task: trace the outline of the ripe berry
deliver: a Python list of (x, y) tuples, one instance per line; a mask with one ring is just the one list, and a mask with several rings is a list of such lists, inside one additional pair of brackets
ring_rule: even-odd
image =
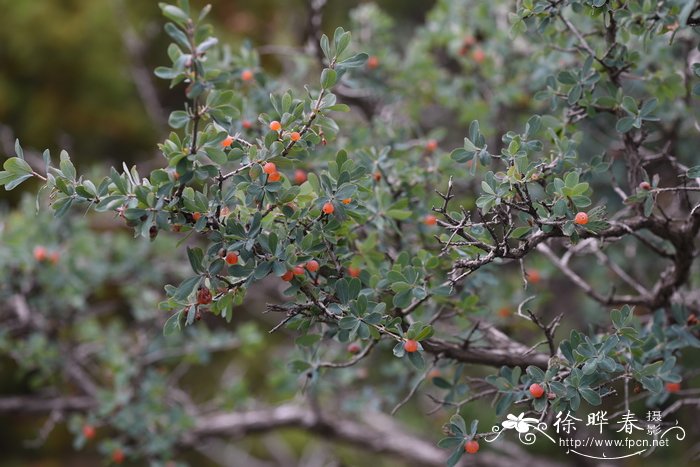
[(323, 205), (322, 209), (323, 213), (327, 214), (329, 215), (333, 213), (335, 209), (333, 204), (331, 202), (327, 202)]
[(241, 124), (244, 129), (248, 129), (252, 128), (252, 123), (248, 120), (243, 120)]
[(278, 172), (274, 172), (268, 176), (268, 181), (271, 182), (276, 182), (280, 181), (281, 177), (281, 174)]
[(319, 263), (315, 260), (309, 260), (306, 264), (305, 266), (307, 270), (311, 272), (317, 272), (320, 266)]
[(112, 453), (112, 461), (116, 464), (120, 464), (124, 462), (125, 456), (122, 450), (120, 449), (115, 449)]
[(539, 398), (543, 396), (544, 392), (544, 390), (542, 386), (536, 383), (534, 383), (530, 386), (529, 390), (531, 395), (535, 398)]
[(356, 278), (358, 278), (359, 277), (361, 272), (360, 268), (351, 266), (349, 267), (348, 268), (348, 273), (351, 277)]
[(372, 70), (377, 68), (379, 65), (379, 58), (373, 55), (369, 57), (366, 63), (368, 69)]
[(299, 185), (304, 183), (307, 179), (307, 175), (305, 171), (300, 169), (297, 169), (294, 174), (294, 179), (295, 183)]
[(46, 260), (47, 256), (47, 251), (45, 247), (41, 246), (36, 246), (33, 251), (33, 255), (36, 261), (42, 261)]
[(540, 273), (536, 270), (529, 270), (531, 271), (527, 271), (527, 277), (529, 282), (533, 284), (536, 284), (540, 282), (541, 278), (541, 277)]
[(506, 318), (510, 316), (510, 311), (507, 307), (503, 307), (498, 310), (498, 315), (503, 318)]
[(650, 190), (651, 188), (651, 186), (649, 182), (648, 182), (645, 181), (640, 183), (639, 188), (643, 190)]
[(437, 223), (437, 219), (435, 215), (430, 214), (425, 216), (424, 221), (425, 225), (431, 226), (435, 226)]
[(301, 139), (301, 135), (300, 133), (295, 131), (296, 132), (292, 132), (290, 136), (291, 141), (293, 141), (295, 142), (300, 140)]
[(241, 79), (244, 81), (250, 81), (252, 80), (254, 76), (252, 71), (248, 69), (246, 69), (242, 71), (241, 75)]
[(694, 314), (690, 314), (687, 319), (687, 325), (689, 326), (693, 326), (697, 324), (698, 324), (698, 319), (696, 315)]
[(281, 279), (288, 282), (292, 280), (294, 276), (294, 272), (291, 270), (287, 270), (281, 277)]
[(588, 215), (584, 212), (578, 212), (575, 217), (574, 222), (574, 223), (579, 225), (583, 225), (587, 224), (589, 220)]
[(427, 142), (425, 147), (428, 152), (434, 152), (438, 147), (438, 143), (436, 140), (432, 139)]
[(361, 346), (357, 343), (350, 343), (347, 347), (347, 351), (352, 354), (356, 354), (360, 352), (361, 350)]
[(96, 432), (95, 428), (91, 425), (84, 425), (82, 429), (83, 436), (88, 440), (94, 439)]
[(197, 222), (201, 217), (201, 213), (199, 212), (194, 212), (192, 215), (194, 221)]
[(230, 147), (235, 140), (235, 139), (233, 136), (229, 135), (221, 142), (221, 145), (225, 148), (226, 148)]
[(292, 268), (292, 271), (294, 275), (304, 275), (305, 273), (305, 271), (303, 267), (301, 266), (296, 266)]
[(479, 449), (479, 444), (476, 440), (471, 440), (465, 443), (465, 451), (470, 454), (475, 454)]
[(263, 165), (263, 171), (264, 173), (269, 175), (274, 173), (277, 172), (276, 166), (273, 162), (268, 162)]
[(346, 205), (351, 203), (352, 199), (351, 198), (347, 198), (342, 200), (342, 203)]
[(432, 380), (433, 379), (441, 376), (441, 373), (439, 369), (435, 368), (428, 373), (427, 378), (428, 380)]
[(202, 287), (198, 290), (197, 295), (197, 303), (201, 305), (206, 305), (211, 303), (212, 301), (212, 295), (210, 290), (206, 287)]
[(376, 171), (373, 175), (375, 181), (378, 182), (380, 181), (382, 177), (381, 172), (377, 171)]
[(282, 128), (282, 126), (280, 122), (275, 120), (275, 121), (270, 122), (269, 127), (272, 131), (280, 131)]
[(681, 387), (680, 383), (666, 383), (665, 386), (667, 392), (672, 393), (676, 393), (680, 391)]
[(485, 60), (486, 56), (483, 50), (479, 47), (475, 48), (472, 54), (472, 58), (477, 64), (481, 64)]
[(414, 340), (409, 339), (405, 341), (404, 346), (404, 350), (409, 353), (417, 352), (418, 348), (418, 342)]
[(234, 265), (238, 263), (239, 257), (238, 253), (233, 251), (227, 253), (225, 259), (226, 263), (230, 265)]

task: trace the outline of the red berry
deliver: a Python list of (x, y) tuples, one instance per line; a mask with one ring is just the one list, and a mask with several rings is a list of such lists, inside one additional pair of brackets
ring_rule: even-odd
[(41, 246), (36, 246), (33, 251), (33, 255), (36, 261), (42, 261), (46, 260), (47, 256), (47, 251), (45, 247)]
[(354, 278), (358, 278), (359, 277), (361, 272), (360, 268), (351, 266), (349, 267), (348, 268), (348, 272), (350, 276)]
[(299, 132), (292, 132), (290, 136), (291, 141), (295, 141), (294, 142), (301, 140), (301, 136)]
[(503, 318), (506, 318), (510, 316), (510, 310), (506, 307), (504, 307), (498, 310), (498, 315)]
[(269, 127), (272, 131), (280, 131), (282, 128), (282, 126), (280, 122), (275, 120), (275, 121), (270, 122)]
[(82, 429), (83, 436), (88, 440), (94, 439), (96, 432), (95, 428), (91, 425), (84, 425)]
[(125, 456), (122, 450), (120, 449), (115, 449), (112, 453), (112, 461), (116, 464), (120, 464), (124, 462)]
[(304, 183), (307, 179), (307, 175), (305, 171), (300, 169), (297, 169), (294, 174), (294, 179), (295, 183), (299, 185)]
[(534, 398), (539, 398), (543, 396), (544, 392), (544, 390), (542, 386), (536, 383), (534, 383), (530, 386), (529, 390), (531, 394)]
[(667, 392), (672, 393), (676, 393), (680, 391), (681, 387), (680, 383), (666, 383), (665, 386)]
[(241, 124), (244, 129), (248, 129), (252, 128), (252, 123), (248, 120), (243, 120)]
[(304, 275), (305, 273), (305, 271), (303, 267), (301, 266), (296, 266), (292, 268), (292, 271), (294, 275)]
[(210, 290), (206, 287), (202, 287), (198, 290), (197, 297), (197, 303), (201, 305), (206, 305), (211, 303), (212, 301), (212, 295)]
[(241, 79), (244, 81), (250, 81), (253, 79), (254, 75), (252, 71), (248, 69), (246, 69), (242, 71), (241, 75)]
[(361, 350), (361, 346), (357, 343), (350, 343), (347, 347), (347, 351), (352, 354), (356, 354), (360, 352)]
[(194, 221), (197, 222), (201, 217), (201, 213), (199, 212), (194, 212), (192, 215)]
[(472, 54), (472, 59), (478, 64), (482, 64), (486, 57), (484, 50), (479, 47), (478, 47), (476, 48), (475, 48)]
[(377, 68), (379, 65), (379, 61), (378, 57), (374, 56), (370, 56), (367, 61), (366, 64), (368, 68), (372, 70)]
[(221, 142), (221, 145), (225, 148), (227, 148), (231, 146), (235, 140), (235, 138), (234, 137), (229, 135)]
[(438, 143), (436, 140), (432, 139), (427, 142), (425, 147), (428, 152), (434, 152), (438, 147)]
[(311, 272), (315, 272), (318, 271), (319, 267), (320, 267), (318, 262), (315, 260), (309, 260), (306, 264), (305, 266), (307, 270)]
[(239, 257), (238, 253), (233, 251), (227, 253), (225, 259), (226, 263), (230, 265), (234, 265), (238, 263)]
[(381, 172), (377, 171), (376, 171), (373, 175), (375, 181), (378, 182), (380, 181), (382, 177)]
[(404, 346), (404, 350), (407, 352), (412, 353), (417, 351), (418, 349), (418, 342), (414, 340), (409, 339), (405, 341)]
[(429, 226), (435, 226), (437, 223), (437, 219), (435, 215), (429, 214), (430, 215), (426, 215), (424, 219), (424, 223)]
[(281, 279), (288, 282), (292, 280), (294, 276), (294, 272), (291, 270), (287, 270), (281, 277)]
[(588, 215), (587, 213), (583, 212), (578, 212), (575, 216), (574, 223), (579, 225), (583, 225), (587, 224), (589, 220)]
[(278, 172), (274, 172), (270, 174), (269, 173), (268, 180), (270, 182), (276, 182), (280, 181), (281, 177), (281, 174)]
[(651, 188), (651, 186), (649, 182), (648, 182), (645, 181), (640, 183), (639, 188), (643, 190), (650, 190)]
[(269, 175), (274, 173), (278, 171), (275, 164), (271, 162), (268, 162), (263, 165), (263, 171), (264, 173)]
[(342, 203), (346, 205), (351, 203), (352, 201), (352, 199), (351, 198), (347, 198), (342, 200)]
[(527, 271), (527, 275), (528, 281), (532, 283), (532, 284), (536, 284), (540, 282), (541, 278), (541, 277), (540, 273), (536, 270), (530, 270), (532, 271)]
[(329, 215), (333, 213), (335, 209), (333, 204), (331, 202), (327, 202), (323, 205), (322, 209), (323, 213), (327, 214)]
[(470, 454), (475, 454), (479, 449), (479, 444), (476, 440), (471, 440), (465, 443), (465, 451)]

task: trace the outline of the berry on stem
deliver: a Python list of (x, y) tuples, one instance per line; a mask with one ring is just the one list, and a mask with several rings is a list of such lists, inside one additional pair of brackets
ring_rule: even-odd
[(305, 265), (306, 269), (310, 272), (314, 272), (318, 271), (320, 266), (317, 260), (309, 260)]
[(241, 79), (244, 81), (250, 81), (252, 80), (254, 76), (252, 71), (250, 69), (246, 69), (242, 71), (241, 75)]
[(304, 275), (305, 273), (304, 267), (303, 267), (300, 265), (292, 268), (292, 271), (294, 275)]
[(111, 456), (112, 460), (115, 464), (120, 464), (124, 462), (125, 457), (124, 452), (120, 449), (118, 448), (113, 451)]
[(472, 59), (478, 64), (479, 64), (483, 63), (486, 57), (485, 53), (481, 47), (476, 47), (472, 53)]
[(210, 290), (206, 287), (202, 287), (198, 290), (197, 295), (197, 303), (200, 305), (206, 305), (211, 303), (212, 301), (212, 295)]
[(297, 142), (298, 141), (301, 139), (301, 135), (300, 133), (295, 131), (290, 134), (290, 137), (291, 141)]
[(348, 268), (348, 273), (351, 277), (356, 278), (358, 278), (359, 277), (361, 272), (360, 268), (351, 266), (349, 267)]
[(373, 55), (368, 58), (366, 64), (368, 69), (373, 70), (379, 67), (379, 61), (378, 57)]
[(409, 339), (405, 341), (404, 346), (404, 350), (409, 353), (417, 352), (418, 348), (418, 342), (414, 340), (410, 339)]
[(327, 202), (323, 205), (322, 209), (323, 213), (329, 215), (333, 213), (335, 209), (333, 204), (331, 202)]
[(280, 181), (281, 177), (281, 174), (278, 172), (274, 172), (270, 174), (269, 173), (268, 180), (270, 182), (276, 182)]
[(360, 352), (361, 351), (361, 347), (358, 343), (352, 342), (354, 343), (350, 343), (347, 347), (347, 351), (352, 354), (356, 354)]
[(300, 169), (296, 169), (294, 175), (294, 179), (295, 183), (299, 185), (304, 183), (307, 179), (307, 175), (305, 171)]
[(589, 220), (588, 215), (587, 213), (583, 212), (578, 212), (575, 216), (574, 223), (579, 225), (583, 225), (587, 224)]
[(235, 139), (233, 136), (229, 135), (221, 142), (222, 147), (227, 148), (231, 146), (235, 140)]
[(651, 185), (649, 182), (645, 181), (644, 181), (640, 183), (639, 188), (643, 190), (649, 190), (651, 189)]
[(282, 126), (280, 122), (275, 120), (275, 121), (270, 122), (269, 127), (272, 131), (280, 131), (282, 128)]
[(430, 140), (428, 140), (425, 147), (428, 152), (434, 152), (438, 147), (438, 143), (436, 140), (432, 139)]
[(248, 120), (243, 120), (241, 124), (244, 129), (248, 129), (252, 128), (252, 123)]
[(342, 200), (342, 203), (346, 205), (351, 203), (352, 199), (353, 198), (346, 198)]
[(470, 440), (465, 443), (465, 447), (464, 448), (467, 453), (471, 454), (475, 454), (479, 449), (479, 444), (478, 442), (474, 440)]
[(47, 251), (45, 247), (41, 246), (36, 246), (33, 251), (33, 255), (36, 261), (43, 261), (47, 259)]
[(544, 390), (543, 388), (540, 384), (534, 383), (529, 387), (529, 391), (531, 395), (535, 398), (539, 398), (543, 396), (544, 394)]
[(425, 216), (424, 221), (425, 225), (431, 226), (435, 226), (437, 223), (437, 218), (435, 215), (429, 214)]
[(680, 383), (666, 383), (665, 386), (666, 391), (670, 393), (676, 393), (680, 391), (681, 387)]
[(239, 257), (238, 253), (233, 251), (227, 253), (225, 259), (226, 263), (230, 265), (234, 265), (238, 263)]
[(294, 272), (291, 270), (287, 270), (281, 277), (281, 279), (288, 282), (292, 280), (294, 277)]
[(277, 172), (276, 166), (273, 162), (268, 162), (263, 165), (263, 171), (264, 173), (269, 175), (274, 173)]
[(90, 440), (94, 438), (96, 433), (95, 427), (91, 425), (84, 425), (82, 429), (83, 436), (88, 440)]
[(196, 222), (200, 219), (202, 214), (199, 212), (194, 212), (192, 215), (194, 221)]

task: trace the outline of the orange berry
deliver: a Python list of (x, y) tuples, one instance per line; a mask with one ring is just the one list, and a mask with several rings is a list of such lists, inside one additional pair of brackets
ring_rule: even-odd
[(331, 202), (327, 202), (323, 205), (322, 209), (323, 213), (327, 214), (329, 215), (333, 213), (335, 209), (333, 204)]
[(651, 186), (649, 182), (648, 182), (645, 181), (640, 183), (639, 188), (643, 190), (647, 190), (651, 189)]
[(376, 171), (373, 175), (375, 181), (378, 182), (380, 181), (382, 177), (381, 172), (377, 171)]
[(47, 251), (45, 247), (41, 246), (36, 246), (33, 251), (33, 255), (36, 261), (42, 261), (46, 260), (47, 256)]
[(476, 440), (471, 440), (465, 443), (465, 451), (470, 454), (475, 454), (479, 449), (479, 444)]
[(244, 81), (250, 81), (253, 79), (254, 75), (252, 71), (248, 69), (246, 69), (241, 72), (241, 79)]
[(414, 340), (409, 339), (405, 341), (404, 346), (404, 350), (407, 352), (412, 353), (417, 351), (418, 349), (418, 342)]
[(277, 172), (276, 166), (273, 162), (268, 162), (263, 165), (263, 171), (264, 173), (269, 175), (274, 173)]
[(431, 380), (433, 379), (441, 376), (441, 373), (439, 369), (435, 368), (430, 371), (427, 376), (427, 379)]
[(342, 203), (346, 205), (351, 203), (352, 201), (352, 199), (351, 198), (347, 198), (342, 200)]
[(589, 219), (587, 213), (583, 212), (578, 212), (575, 216), (574, 223), (580, 225), (584, 225), (588, 223)]
[(271, 182), (276, 182), (280, 181), (281, 177), (281, 174), (278, 172), (274, 172), (268, 176), (268, 181)]
[(315, 260), (309, 260), (305, 265), (306, 269), (311, 272), (317, 272), (320, 266), (319, 263)]
[(350, 343), (347, 347), (347, 351), (352, 354), (356, 354), (360, 352), (361, 350), (361, 346), (357, 343)]
[(282, 128), (282, 126), (280, 122), (275, 120), (275, 121), (270, 122), (269, 127), (272, 131), (280, 131)]
[(366, 63), (368, 69), (372, 70), (377, 68), (379, 65), (379, 61), (378, 57), (373, 55), (369, 57)]
[(294, 272), (291, 270), (287, 270), (281, 277), (281, 279), (288, 282), (292, 280), (294, 276)]
[(292, 271), (294, 275), (304, 275), (305, 273), (304, 267), (300, 265), (292, 268)]
[(510, 310), (506, 307), (504, 307), (498, 310), (498, 315), (503, 318), (506, 318), (510, 316)]
[(680, 391), (681, 387), (680, 383), (666, 383), (665, 386), (666, 391), (670, 393), (676, 393)]
[(483, 50), (479, 47), (476, 47), (472, 53), (472, 58), (477, 64), (481, 64), (485, 60), (486, 56)]
[(96, 432), (95, 428), (91, 425), (84, 425), (82, 429), (83, 436), (88, 440), (94, 439)]
[(535, 398), (539, 398), (543, 396), (544, 392), (543, 388), (540, 384), (534, 383), (529, 387), (529, 391), (531, 395)]
[(233, 251), (227, 253), (225, 259), (226, 263), (230, 265), (234, 265), (238, 263), (239, 257), (238, 253)]
[(197, 295), (197, 303), (200, 305), (206, 305), (211, 303), (212, 301), (212, 295), (210, 290), (206, 287), (202, 287), (198, 290)]
[(300, 140), (301, 139), (301, 135), (300, 133), (295, 131), (296, 132), (292, 132), (290, 136), (291, 141), (293, 141), (295, 142)]
[(194, 212), (192, 215), (193, 218), (196, 223), (199, 219), (200, 219), (202, 214), (199, 212)]
[(429, 226), (435, 226), (437, 223), (437, 219), (435, 215), (429, 214), (430, 215), (426, 215), (424, 219), (424, 223)]
[(111, 458), (112, 456), (112, 461), (116, 464), (120, 464), (124, 462), (125, 456), (122, 450), (120, 449), (115, 449), (112, 453)]
[(244, 129), (248, 129), (252, 128), (252, 123), (248, 120), (243, 120), (241, 124)]
[(235, 139), (233, 136), (229, 135), (221, 142), (221, 145), (225, 148), (226, 148), (230, 147), (235, 140)]
[(541, 278), (541, 277), (540, 273), (536, 270), (532, 270), (526, 272), (527, 277), (529, 282), (533, 283), (531, 284), (536, 284), (540, 282)]
[(304, 183), (307, 179), (307, 175), (305, 171), (300, 169), (296, 169), (294, 176), (294, 179), (295, 183), (299, 185)]
[(432, 139), (427, 142), (425, 147), (428, 152), (434, 152), (438, 147), (438, 143), (436, 140)]
[(348, 273), (351, 277), (356, 278), (358, 278), (359, 277), (361, 272), (360, 268), (351, 266), (349, 267), (348, 268)]

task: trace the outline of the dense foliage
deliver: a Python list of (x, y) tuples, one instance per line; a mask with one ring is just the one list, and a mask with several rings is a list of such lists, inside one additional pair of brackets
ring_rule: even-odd
[[(304, 87), (265, 74), (255, 49), (247, 46), (236, 52), (221, 46), (204, 20), (209, 10), (191, 11), (187, 2), (161, 6), (170, 38), (169, 63), (154, 72), (185, 94), (185, 108), (170, 113), (171, 134), (159, 145), (165, 165), (147, 175), (126, 166), (96, 180), (78, 174), (66, 151), (57, 160), (44, 151), (44, 167), (31, 167), (18, 143), (0, 178), (8, 190), (33, 177), (45, 182), (39, 201), (48, 198), (57, 217), (70, 220), (71, 209), (112, 212), (138, 236), (162, 243), (160, 232), (175, 232), (181, 242), (148, 254), (160, 262), (163, 256), (187, 256), (191, 270), (166, 291), (157, 313), (135, 312), (141, 331), (126, 338), (118, 324), (104, 326), (86, 304), (88, 290), (115, 277), (129, 277), (127, 288), (153, 287), (170, 279), (165, 273), (130, 269), (130, 260), (146, 254), (132, 251), (124, 258), (109, 257), (111, 248), (125, 255), (124, 239), (102, 239), (104, 261), (93, 252), (95, 237), (74, 225), (69, 238), (71, 262), (52, 265), (45, 257), (9, 259), (2, 294), (20, 301), (37, 286), (49, 289), (25, 304), (27, 320), (2, 331), (0, 343), (39, 386), (64, 384), (54, 380), (58, 368), (77, 381), (88, 398), (70, 409), (85, 413), (72, 421), (78, 448), (85, 443), (84, 424), (109, 426), (116, 437), (102, 441), (101, 450), (157, 463), (176, 457), (177, 448), (192, 445), (194, 438), (219, 435), (184, 398), (160, 398), (168, 392), (167, 377), (152, 370), (153, 352), (172, 358), (169, 341), (176, 333), (196, 349), (241, 344), (243, 337), (210, 331), (198, 321), (212, 314), (234, 323), (237, 309), (260, 282), (284, 284), (283, 300), (266, 306), (279, 317), (273, 329), (292, 331), (296, 348), (279, 373), (295, 372), (317, 418), (306, 427), (334, 426), (317, 412), (327, 405), (358, 413), (366, 403), (395, 413), (431, 381), (430, 398), (448, 421), (440, 446), (453, 449), (447, 464), (457, 464), (468, 442), (485, 437), (476, 419), (468, 431), (462, 415), (472, 401), (491, 397), (496, 418), (514, 411), (532, 411), (539, 420), (622, 395), (629, 408), (631, 387), (650, 408), (667, 405), (675, 384), (692, 380), (698, 337), (697, 236), (700, 225), (700, 166), (694, 167), (700, 68), (696, 27), (700, 22), (700, 8), (692, 1), (538, 0), (477, 2), (439, 1), (415, 36), (399, 42), (393, 37), (391, 19), (371, 4), (353, 11), (353, 36), (342, 28), (318, 37), (319, 78)], [(381, 362), (382, 370), (361, 393), (334, 398), (339, 387), (367, 379), (367, 373), (347, 371)], [(86, 365), (102, 369), (88, 383), (58, 356), (76, 352)], [(585, 302), (548, 292), (561, 280), (590, 298)], [(27, 252), (44, 227), (29, 235), (14, 233)], [(70, 335), (70, 353), (54, 338), (59, 329)], [(450, 142), (458, 126), (464, 139), (456, 150)], [(475, 364), (497, 367), (495, 375), (473, 370)], [(52, 287), (66, 301), (45, 302)], [(74, 330), (50, 324), (64, 315)], [(571, 331), (561, 339), (554, 334), (561, 323)], [(90, 256), (90, 266), (77, 260), (82, 249)], [(163, 337), (153, 332), (153, 322), (163, 322)], [(146, 344), (138, 358), (125, 352)], [(104, 349), (80, 351), (104, 340)], [(45, 268), (66, 268), (59, 277)], [(382, 445), (375, 450), (401, 453)]]

